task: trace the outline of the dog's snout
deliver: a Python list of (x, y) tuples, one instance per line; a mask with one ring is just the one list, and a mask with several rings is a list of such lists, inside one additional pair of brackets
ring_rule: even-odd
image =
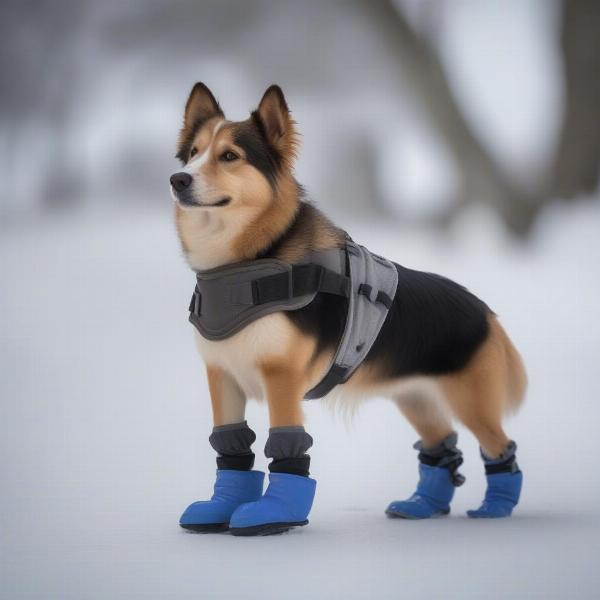
[(170, 178), (170, 182), (173, 187), (177, 192), (181, 192), (188, 188), (192, 182), (192, 176), (187, 173), (183, 172), (179, 172), (174, 174)]

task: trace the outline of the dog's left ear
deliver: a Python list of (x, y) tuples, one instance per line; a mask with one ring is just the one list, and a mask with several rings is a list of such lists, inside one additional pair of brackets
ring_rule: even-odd
[(284, 95), (280, 87), (276, 85), (271, 85), (264, 94), (257, 109), (252, 114), (253, 119), (258, 122), (260, 128), (269, 145), (280, 155), (285, 165), (290, 167), (295, 159), (298, 142), (298, 138), (295, 128), (295, 123), (291, 117)]

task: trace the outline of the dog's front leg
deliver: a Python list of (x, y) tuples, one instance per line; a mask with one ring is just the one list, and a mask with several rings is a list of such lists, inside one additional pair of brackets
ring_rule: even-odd
[(295, 526), (306, 525), (316, 489), (316, 481), (309, 477), (310, 458), (306, 453), (314, 441), (303, 427), (302, 397), (307, 387), (304, 372), (288, 360), (263, 363), (260, 368), (269, 407), (270, 423), (269, 435), (265, 448), (266, 457), (273, 459), (269, 466), (269, 486), (261, 500), (241, 505), (232, 515), (230, 527), (232, 533), (238, 535), (265, 535), (283, 532)]
[(180, 524), (183, 528), (194, 531), (207, 532), (223, 531), (227, 529), (233, 512), (242, 504), (258, 500), (262, 494), (264, 473), (252, 470), (255, 456), (250, 447), (257, 437), (245, 421), (246, 396), (233, 378), (221, 368), (209, 365), (207, 369), (207, 373), (212, 406), (214, 427), (209, 439), (211, 446), (218, 453), (216, 479), (212, 500), (195, 502), (188, 507), (180, 519)]

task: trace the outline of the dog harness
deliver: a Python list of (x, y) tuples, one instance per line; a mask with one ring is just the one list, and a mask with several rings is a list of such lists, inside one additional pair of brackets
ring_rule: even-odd
[(293, 264), (273, 258), (264, 258), (227, 265), (209, 270), (196, 272), (197, 281), (189, 309), (189, 319), (203, 337), (212, 340), (222, 340), (230, 337), (257, 319), (276, 312), (298, 310), (310, 304), (319, 293), (334, 294), (348, 298), (348, 309), (344, 330), (329, 368), (320, 382), (305, 394), (306, 399), (322, 398), (339, 384), (345, 383), (362, 363), (377, 338), (395, 296), (398, 279), (397, 271), (394, 264), (348, 239), (344, 247), (311, 253), (303, 262)]

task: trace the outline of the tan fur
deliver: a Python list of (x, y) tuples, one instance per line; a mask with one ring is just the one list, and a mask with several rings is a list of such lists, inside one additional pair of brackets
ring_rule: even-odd
[(207, 365), (207, 376), (212, 406), (214, 426), (236, 423), (238, 423), (244, 420), (246, 401), (246, 396), (237, 383), (234, 378), (218, 366), (212, 365)]
[(269, 421), (271, 427), (302, 425), (305, 422), (301, 406), (302, 394), (304, 387), (304, 376), (294, 363), (290, 364), (282, 361), (278, 362), (265, 363), (259, 367), (264, 381), (265, 389), (269, 410)]
[(506, 405), (506, 412), (516, 412), (520, 407), (524, 399), (528, 384), (526, 371), (521, 356), (505, 331), (496, 320), (496, 325), (499, 330), (498, 334), (501, 338), (505, 348), (505, 353), (507, 365), (507, 373), (508, 393)]
[(295, 182), (290, 177), (279, 182), (277, 200), (273, 199), (265, 205), (262, 211), (257, 213), (238, 236), (233, 240), (233, 252), (241, 260), (253, 258), (261, 250), (268, 246), (270, 242), (278, 237), (285, 229), (294, 216), (298, 208), (297, 192)]
[(520, 359), (515, 363), (516, 352), (496, 318), (492, 317), (490, 321), (490, 333), (488, 338), (469, 363), (461, 372), (443, 377), (440, 381), (446, 395), (447, 401), (456, 416), (474, 433), (485, 453), (491, 457), (496, 457), (502, 453), (509, 440), (502, 428), (502, 418), (509, 408), (516, 406), (521, 402), (524, 389), (525, 374)]
[(297, 331), (289, 325), (289, 321), (282, 313), (276, 313), (264, 317), (250, 324), (240, 331), (229, 338), (217, 341), (205, 339), (196, 331), (195, 338), (198, 349), (206, 364), (218, 366), (233, 377), (240, 388), (247, 397), (262, 400), (265, 396), (263, 379), (258, 367), (262, 363), (273, 361), (284, 360), (290, 356), (296, 339)]
[(402, 413), (417, 432), (426, 448), (434, 448), (452, 432), (452, 424), (448, 414), (440, 406), (434, 395), (424, 394), (421, 391), (417, 390), (398, 398), (397, 403)]

